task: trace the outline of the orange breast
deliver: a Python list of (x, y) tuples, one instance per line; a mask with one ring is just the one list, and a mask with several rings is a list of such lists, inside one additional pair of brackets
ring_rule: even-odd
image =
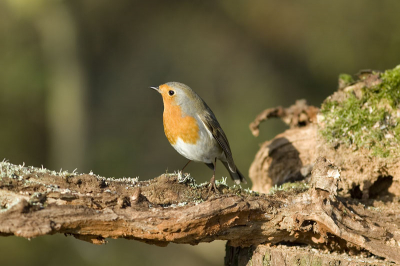
[(183, 116), (181, 109), (178, 105), (168, 104), (164, 106), (163, 120), (164, 126), (164, 131), (167, 138), (169, 142), (173, 145), (176, 143), (178, 138), (180, 138), (186, 143), (195, 144), (199, 137), (199, 128), (196, 119), (192, 117), (188, 116)]

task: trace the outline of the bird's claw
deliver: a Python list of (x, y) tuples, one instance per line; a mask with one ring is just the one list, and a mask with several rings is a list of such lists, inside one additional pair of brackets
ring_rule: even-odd
[(218, 193), (217, 186), (216, 188), (215, 181), (215, 177), (213, 176), (210, 181), (210, 187), (208, 193), (211, 193), (212, 190), (214, 190), (214, 192)]

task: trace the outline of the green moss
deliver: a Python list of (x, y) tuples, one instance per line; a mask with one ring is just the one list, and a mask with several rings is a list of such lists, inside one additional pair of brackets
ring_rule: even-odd
[(347, 74), (340, 74), (339, 77), (339, 88), (343, 88), (348, 86), (354, 83), (355, 82), (352, 76)]
[[(328, 98), (323, 104), (321, 108), (320, 132), (327, 141), (337, 144), (344, 144), (354, 149), (365, 148), (371, 151), (372, 155), (385, 158), (393, 156), (400, 150), (400, 65), (395, 68), (379, 74), (379, 82), (365, 82), (357, 93), (349, 87), (340, 93), (345, 93), (344, 97), (338, 97), (341, 101), (335, 100)], [(365, 77), (357, 82), (362, 82), (369, 77)]]

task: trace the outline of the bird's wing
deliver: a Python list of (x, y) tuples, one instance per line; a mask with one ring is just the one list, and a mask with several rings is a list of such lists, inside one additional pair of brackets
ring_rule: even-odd
[(211, 133), (214, 138), (218, 143), (224, 152), (230, 169), (232, 172), (236, 172), (236, 167), (233, 160), (232, 153), (230, 148), (229, 143), (225, 134), (218, 122), (215, 116), (212, 112), (207, 105), (206, 111), (199, 115), (199, 118)]

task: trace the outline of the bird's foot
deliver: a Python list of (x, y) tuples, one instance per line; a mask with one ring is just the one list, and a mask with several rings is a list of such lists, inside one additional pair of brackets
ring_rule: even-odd
[(210, 183), (209, 194), (213, 189), (217, 194), (218, 192), (218, 191), (215, 184), (215, 176), (212, 176), (211, 181), (210, 179)]

